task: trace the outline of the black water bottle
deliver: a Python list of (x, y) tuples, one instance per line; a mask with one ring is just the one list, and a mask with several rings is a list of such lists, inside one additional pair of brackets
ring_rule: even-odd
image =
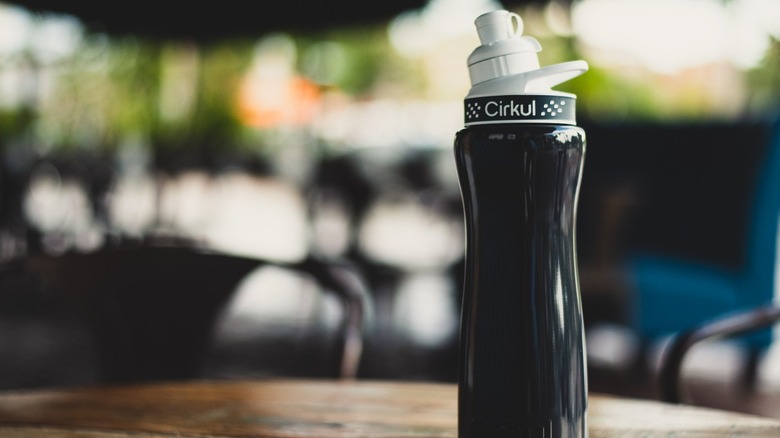
[(466, 266), (461, 325), (459, 393), (459, 438), (538, 438), (587, 437), (587, 384), (584, 337), (575, 245), (576, 207), (585, 150), (585, 132), (575, 125), (575, 95), (554, 91), (550, 88), (580, 74), (589, 68), (583, 60), (540, 67), (537, 54), (542, 48), (534, 38), (522, 35), (521, 17), (506, 11), (495, 11), (479, 16), (475, 22), (482, 45), (471, 54), (468, 64), (472, 87), (465, 101), (465, 128), (456, 134), (455, 153), (466, 222)]

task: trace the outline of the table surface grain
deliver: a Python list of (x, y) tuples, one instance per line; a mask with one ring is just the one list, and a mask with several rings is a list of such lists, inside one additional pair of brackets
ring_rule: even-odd
[[(351, 380), (297, 380), (275, 379), (251, 381), (201, 381), (127, 386), (0, 392), (0, 437), (105, 438), (131, 437), (135, 438), (192, 437), (319, 438), (456, 438), (457, 386), (452, 384)], [(589, 437), (780, 437), (780, 421), (772, 419), (717, 410), (592, 394), (589, 398)]]

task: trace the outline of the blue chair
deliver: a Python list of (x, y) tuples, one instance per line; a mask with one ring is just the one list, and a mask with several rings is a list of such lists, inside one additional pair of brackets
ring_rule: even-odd
[[(768, 127), (767, 143), (756, 174), (749, 211), (744, 241), (742, 264), (731, 270), (714, 264), (667, 255), (653, 254), (635, 254), (629, 258), (629, 271), (634, 302), (630, 310), (631, 323), (645, 346), (713, 320), (768, 305), (773, 301), (778, 233), (778, 220), (780, 216), (780, 122), (773, 121)], [(772, 331), (767, 329), (738, 339), (749, 354), (749, 361), (743, 377), (748, 385), (754, 384), (757, 361), (772, 341)]]

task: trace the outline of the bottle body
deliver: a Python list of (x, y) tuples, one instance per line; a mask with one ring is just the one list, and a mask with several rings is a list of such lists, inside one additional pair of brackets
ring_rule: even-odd
[(466, 220), (466, 262), (460, 337), (459, 438), (519, 438), (586, 437), (587, 387), (584, 335), (578, 280), (575, 237), (577, 201), (585, 151), (585, 132), (577, 126), (508, 123), (471, 126), (457, 133), (455, 145), (455, 155)]

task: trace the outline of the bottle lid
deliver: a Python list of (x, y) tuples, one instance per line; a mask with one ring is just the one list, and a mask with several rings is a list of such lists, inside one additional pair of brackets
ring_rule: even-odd
[(538, 41), (531, 36), (522, 36), (523, 22), (519, 15), (503, 10), (497, 10), (480, 15), (475, 22), (481, 45), (472, 52), (468, 59), (468, 67), (472, 86), (465, 101), (466, 125), (490, 123), (544, 123), (548, 122), (574, 124), (576, 97), (572, 94), (551, 90), (554, 86), (584, 73), (588, 68), (587, 62), (580, 60), (567, 62), (541, 67), (537, 55), (542, 49)]

